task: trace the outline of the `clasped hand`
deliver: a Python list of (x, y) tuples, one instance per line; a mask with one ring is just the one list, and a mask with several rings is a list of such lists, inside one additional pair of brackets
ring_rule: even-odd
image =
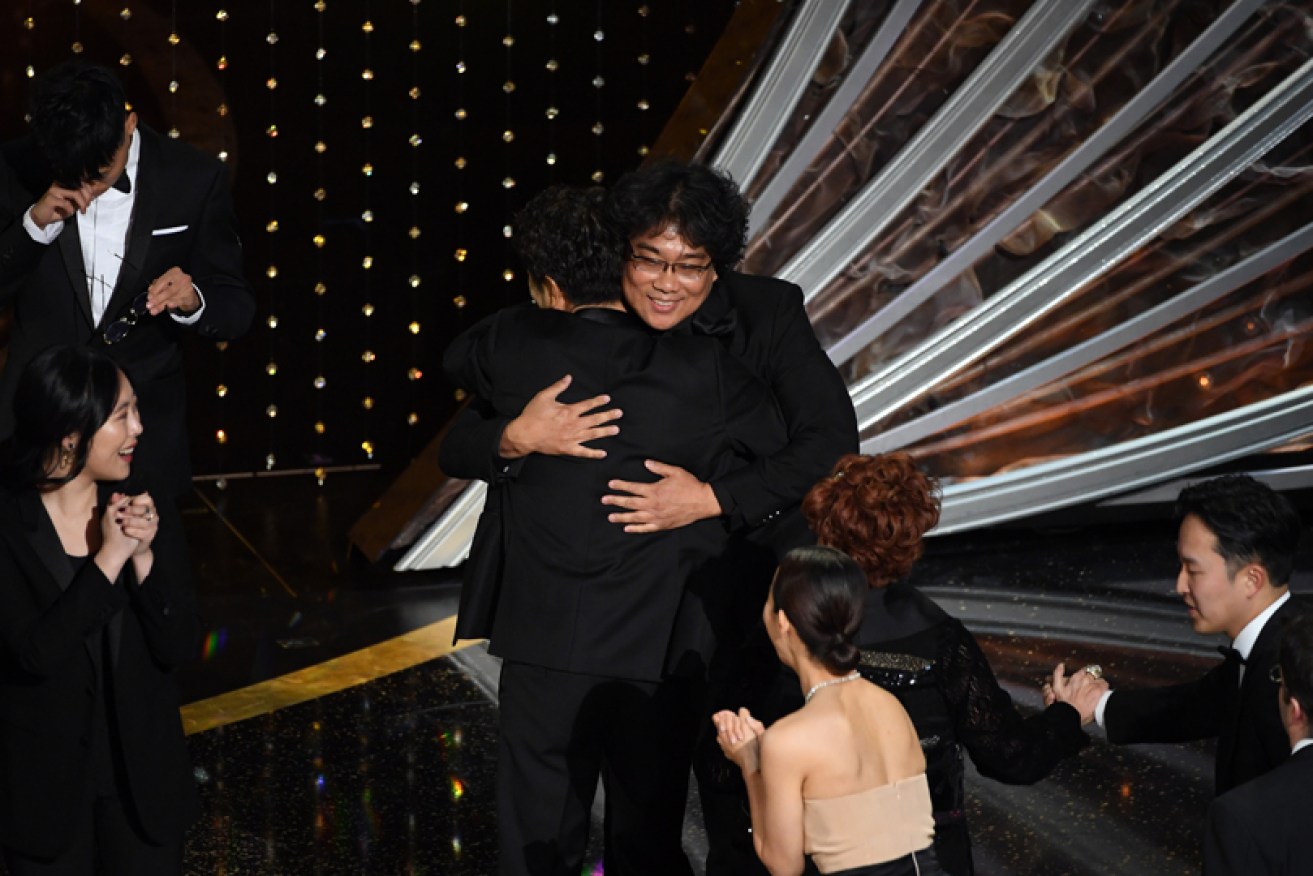
[(747, 708), (740, 708), (737, 713), (729, 710), (722, 710), (713, 715), (712, 720), (717, 732), (717, 741), (726, 757), (737, 765), (746, 773), (759, 772), (760, 764), (760, 737), (765, 731), (764, 725), (752, 716)]
[(1042, 683), (1042, 690), (1045, 707), (1049, 706), (1056, 702), (1063, 702), (1075, 707), (1080, 714), (1082, 726), (1095, 720), (1095, 711), (1101, 698), (1110, 689), (1108, 682), (1102, 676), (1097, 677), (1089, 671), (1081, 670), (1066, 676), (1065, 664), (1059, 663), (1055, 668), (1051, 676)]
[(158, 530), (158, 516), (155, 510), (155, 504), (148, 492), (132, 496), (116, 492), (111, 497), (102, 517), (103, 546), (123, 554), (124, 558), (142, 556), (149, 552)]

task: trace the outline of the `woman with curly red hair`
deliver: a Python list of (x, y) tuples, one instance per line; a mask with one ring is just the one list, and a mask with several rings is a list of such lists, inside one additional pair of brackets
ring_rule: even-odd
[[(981, 648), (965, 626), (905, 580), (922, 551), (922, 538), (939, 520), (938, 484), (920, 470), (906, 453), (893, 453), (879, 456), (846, 455), (837, 462), (831, 475), (814, 486), (803, 500), (802, 511), (820, 544), (839, 549), (853, 558), (863, 570), (870, 586), (863, 621), (854, 641), (861, 650), (860, 673), (895, 694), (910, 714), (924, 749), (935, 817), (935, 850), (944, 873), (960, 876), (974, 872), (965, 816), (963, 748), (982, 775), (1010, 784), (1031, 784), (1045, 777), (1058, 762), (1079, 752), (1090, 741), (1081, 728), (1084, 715), (1071, 705), (1058, 701), (1040, 713), (1023, 718), (999, 684)], [(1079, 672), (1064, 693), (1074, 697), (1093, 680)]]

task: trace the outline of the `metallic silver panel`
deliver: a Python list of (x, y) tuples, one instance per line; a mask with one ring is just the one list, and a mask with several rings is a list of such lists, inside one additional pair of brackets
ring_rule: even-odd
[(779, 272), (779, 276), (800, 285), (809, 299), (841, 272), (916, 196), (934, 174), (939, 173), (965, 143), (982, 127), (1027, 76), (1084, 17), (1093, 0), (1037, 0), (980, 67), (906, 147), (868, 186)]
[[(970, 240), (956, 249), (925, 275), (827, 350), (832, 360), (840, 364), (850, 359), (913, 310), (974, 264), (1032, 214), (1050, 200), (1132, 131), (1189, 76), (1197, 70), (1266, 0), (1237, 0), (1186, 49), (1092, 136), (1055, 167), (1051, 172), (984, 227)], [(870, 377), (855, 386), (854, 394), (859, 395), (870, 382)]]
[(1245, 169), (1313, 115), (1313, 60), (1306, 62), (1284, 82), (1154, 182), (1039, 265), (977, 307), (879, 370), (864, 384), (869, 390), (854, 398), (860, 424), (875, 424), (1025, 329), (1084, 286), (1098, 278)]
[(944, 486), (941, 519), (935, 534), (944, 534), (1020, 518), (1105, 497), (1175, 478), (1225, 461), (1276, 447), (1313, 433), (1313, 385), (1144, 438), (983, 479)]
[(803, 4), (760, 81), (755, 86), (750, 100), (722, 143), (714, 164), (741, 183), (755, 176), (806, 88), (848, 6), (847, 0), (813, 0)]
[(472, 481), (463, 493), (455, 499), (438, 520), (407, 551), (393, 567), (393, 571), (407, 571), (451, 567), (463, 561), (468, 555), (477, 521), (482, 511), (488, 485), (482, 481)]
[[(856, 65), (850, 70), (840, 88), (835, 92), (802, 139), (751, 206), (749, 235), (772, 214), (846, 115), (852, 103), (863, 91), (921, 4), (922, 0), (899, 0), (895, 7), (891, 10)], [(745, 185), (749, 177), (734, 176)], [(760, 161), (754, 169), (754, 174), (760, 167)], [(723, 165), (719, 158), (716, 164)]]
[(969, 396), (943, 406), (923, 416), (882, 432), (862, 443), (863, 453), (876, 453), (904, 446), (948, 428), (988, 409), (1061, 377), (1133, 343), (1224, 296), (1313, 247), (1313, 224), (1310, 224), (1173, 298), (1103, 333)]

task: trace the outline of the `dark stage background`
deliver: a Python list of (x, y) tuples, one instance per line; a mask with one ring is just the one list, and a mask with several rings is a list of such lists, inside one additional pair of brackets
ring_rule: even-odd
[(531, 195), (550, 182), (607, 182), (641, 162), (726, 25), (734, 5), (681, 0), (646, 3), (453, 0), (269, 0), (154, 0), (10, 0), (0, 12), (0, 138), (21, 137), (30, 78), (75, 53), (116, 68), (143, 122), (225, 158), (229, 166), (258, 313), (249, 335), (228, 345), (189, 344), (190, 431), (196, 474), (312, 471), (366, 465), (394, 471), (422, 450), (454, 410), (459, 396), (440, 376), (440, 352), (455, 334), (487, 313), (528, 295), (511, 250), (512, 216)]

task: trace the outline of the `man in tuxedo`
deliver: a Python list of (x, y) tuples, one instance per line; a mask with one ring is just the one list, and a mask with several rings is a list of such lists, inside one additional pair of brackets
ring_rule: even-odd
[(1209, 809), (1204, 851), (1204, 876), (1295, 876), (1310, 870), (1306, 842), (1313, 802), (1313, 722), (1309, 721), (1313, 702), (1313, 616), (1296, 618), (1285, 627), (1279, 651), (1279, 682), (1278, 705), (1291, 750), (1290, 758), (1268, 773), (1215, 799)]
[[(535, 196), (518, 217), (515, 237), (538, 307), (524, 305), (499, 312), (458, 337), (443, 357), (447, 375), (499, 415), (517, 415), (540, 390), (544, 373), (572, 376), (562, 399), (608, 397), (623, 408), (625, 427), (593, 442), (593, 460), (539, 454), (522, 462), (514, 478), (492, 487), (502, 521), (498, 537), (503, 560), (491, 629), (491, 652), (501, 657), (498, 803), (503, 874), (577, 874), (586, 846), (591, 803), (600, 773), (607, 795), (605, 865), (608, 873), (692, 873), (680, 843), (687, 778), (669, 765), (686, 761), (697, 711), (681, 700), (687, 690), (662, 684), (686, 581), (700, 577), (727, 585), (735, 571), (718, 556), (726, 540), (724, 523), (714, 519), (641, 537), (613, 525), (599, 499), (612, 479), (643, 477), (645, 460), (659, 456), (706, 480), (776, 451), (785, 444), (784, 426), (766, 384), (712, 338), (653, 333), (619, 303), (619, 253), (600, 218), (601, 191), (556, 187)], [(680, 263), (680, 275), (699, 276), (711, 267), (704, 261)]]
[[(624, 246), (621, 284), (627, 308), (654, 329), (679, 335), (710, 336), (768, 385), (785, 420), (788, 441), (776, 450), (709, 479), (653, 454), (640, 478), (609, 478), (598, 500), (614, 509), (608, 521), (627, 532), (650, 535), (714, 519), (730, 529), (734, 577), (716, 583), (706, 576), (687, 581), (668, 652), (666, 689), (693, 712), (689, 733), (699, 732), (711, 654), (729, 655), (710, 669), (710, 683), (718, 688), (747, 664), (777, 665), (764, 634), (759, 649), (740, 649), (750, 630), (759, 629), (760, 610), (777, 558), (790, 548), (813, 541), (797, 509), (803, 495), (841, 456), (857, 450), (856, 418), (844, 381), (815, 338), (797, 285), (770, 278), (745, 275), (734, 271), (746, 247), (748, 206), (736, 184), (726, 175), (704, 165), (665, 160), (621, 177), (608, 195), (605, 215)], [(500, 411), (482, 417), (471, 407), (450, 430), (442, 446), (442, 467), (449, 475), (485, 479), (491, 484), (513, 480), (527, 457), (545, 455), (596, 458), (591, 442), (616, 431), (616, 411), (604, 409), (605, 397), (561, 402), (570, 378), (540, 370), (540, 380), (559, 379), (533, 396), (518, 415)], [(703, 799), (713, 846), (737, 844), (737, 819), (714, 817), (705, 792)], [(684, 780), (689, 762), (669, 760), (668, 774)], [(737, 810), (741, 799), (730, 795), (723, 805)], [(678, 750), (692, 752), (691, 737)]]
[(1108, 691), (1096, 709), (1096, 718), (1112, 743), (1173, 742), (1216, 737), (1215, 788), (1218, 795), (1264, 774), (1285, 761), (1291, 750), (1278, 708), (1277, 682), (1273, 676), (1282, 627), (1306, 607), (1292, 596), (1288, 586), (1301, 533), (1302, 521), (1288, 499), (1247, 475), (1227, 475), (1185, 487), (1177, 499), (1179, 571), (1176, 590), (1185, 603), (1193, 629), (1200, 634), (1224, 633), (1231, 642), (1221, 663), (1196, 681), (1162, 688)]
[(0, 390), (0, 438), (13, 432), (13, 392), (22, 369), (37, 353), (59, 342), (100, 346), (132, 376), (146, 428), (139, 458), (162, 474), (172, 494), (186, 492), (190, 484), (181, 339), (191, 331), (211, 341), (230, 340), (245, 332), (255, 311), (252, 291), (242, 275), (242, 255), (223, 163), (139, 124), (115, 75), (106, 68), (74, 60), (47, 71), (32, 84), (31, 135), (3, 145), (0, 160), (0, 304), (12, 305), (12, 329)]

